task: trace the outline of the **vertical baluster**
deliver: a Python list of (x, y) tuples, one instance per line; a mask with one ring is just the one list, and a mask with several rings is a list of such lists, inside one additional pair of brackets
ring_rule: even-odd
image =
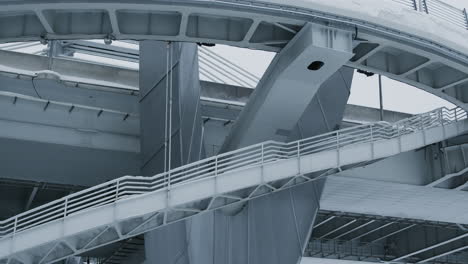
[(67, 215), (68, 205), (68, 197), (66, 197), (64, 203), (64, 219)]
[(170, 189), (171, 185), (171, 171), (169, 168), (168, 175), (168, 189)]
[(441, 110), (440, 108), (437, 112), (437, 121), (440, 126), (443, 125), (442, 114)]
[(215, 194), (219, 193), (218, 192), (218, 156), (216, 156), (215, 159), (215, 176), (214, 180), (215, 188)]
[(265, 182), (264, 177), (264, 160), (265, 162), (264, 157), (264, 143), (262, 143), (261, 146), (261, 182), (263, 183)]
[(265, 143), (261, 144), (261, 163), (263, 167), (264, 159), (264, 144)]
[(339, 133), (339, 129), (336, 133), (336, 141), (337, 157), (337, 168), (340, 168), (340, 146)]
[(301, 160), (300, 145), (300, 141), (297, 141), (297, 151), (298, 167), (298, 173), (300, 176), (301, 172)]
[(14, 225), (13, 236), (16, 234), (18, 222), (18, 216), (16, 216), (14, 221)]
[(465, 19), (465, 24), (467, 31), (468, 29), (468, 13), (466, 8), (464, 8), (463, 12)]
[(427, 13), (428, 15), (429, 13), (429, 8), (427, 4), (427, 1), (425, 0), (420, 1), (422, 2), (422, 6), (421, 6), (423, 11)]
[(401, 153), (402, 152), (402, 148), (401, 137), (400, 125), (397, 125), (397, 129), (398, 141), (399, 152)]
[(116, 192), (115, 199), (116, 201), (119, 197), (119, 192), (120, 184), (120, 180), (121, 179), (117, 180), (116, 188)]

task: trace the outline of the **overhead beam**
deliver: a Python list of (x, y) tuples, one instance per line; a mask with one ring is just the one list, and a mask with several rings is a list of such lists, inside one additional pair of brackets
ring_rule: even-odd
[(336, 216), (333, 216), (329, 217), (326, 219), (315, 225), (314, 224), (314, 228), (317, 228), (323, 225), (336, 218)]
[(31, 205), (34, 200), (39, 189), (38, 185), (37, 187), (36, 185), (31, 192), (31, 194), (30, 194), (27, 202), (25, 206), (24, 211), (26, 211), (30, 209)]
[(402, 232), (416, 226), (416, 224), (412, 224), (410, 225), (405, 227), (397, 230), (395, 231), (378, 238), (371, 241), (370, 243), (374, 243), (376, 242), (392, 236)]
[(468, 237), (468, 233), (466, 233), (461, 235), (460, 235), (450, 239), (433, 245), (413, 252), (394, 259), (391, 261), (400, 261), (410, 257), (430, 250), (438, 247), (443, 246), (450, 243), (457, 241), (466, 237)]
[(446, 252), (441, 254), (436, 255), (432, 257), (422, 260), (416, 263), (426, 263), (430, 261), (435, 260), (442, 257), (451, 255), (461, 251), (467, 250), (468, 248), (468, 246), (464, 246), (457, 248)]
[(58, 144), (70, 146), (137, 153), (140, 151), (139, 142), (139, 120), (137, 115), (105, 109), (59, 102), (0, 91), (0, 123), (2, 128), (0, 132), (0, 138), (4, 138)]
[(319, 237), (319, 239), (321, 239), (325, 238), (330, 235), (340, 230), (341, 230), (354, 223), (358, 220), (356, 219), (354, 219), (350, 221), (345, 224), (338, 227), (334, 229)]
[(333, 239), (337, 239), (352, 233), (371, 224), (375, 222), (377, 220), (371, 220), (354, 228), (348, 231), (333, 238)]
[(358, 235), (358, 236), (351, 239), (351, 241), (354, 240), (356, 240), (366, 236), (373, 233), (377, 231), (385, 228), (391, 225), (395, 224), (395, 222), (391, 222), (387, 223), (376, 228), (364, 233), (365, 234)]

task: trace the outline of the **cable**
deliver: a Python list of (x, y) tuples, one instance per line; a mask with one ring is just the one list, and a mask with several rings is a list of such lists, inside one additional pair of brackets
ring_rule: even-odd
[(42, 98), (39, 94), (36, 88), (34, 80), (37, 76), (33, 76), (31, 79), (32, 86), (35, 92), (38, 97), (38, 98), (42, 99)]
[(166, 77), (165, 102), (165, 123), (164, 127), (165, 131), (164, 148), (164, 172), (167, 172), (167, 151), (168, 133), (167, 128), (168, 130), (168, 100), (169, 80), (169, 51), (170, 45), (168, 42), (166, 49)]
[[(170, 51), (169, 56), (170, 54), (170, 66), (171, 64), (169, 75), (169, 126), (169, 138), (168, 159), (168, 167), (169, 171), (171, 170), (172, 146), (172, 114), (173, 94), (173, 79), (172, 81), (173, 73), (172, 67), (173, 61), (173, 46), (171, 45)], [(170, 171), (169, 173), (169, 182), (170, 180)]]

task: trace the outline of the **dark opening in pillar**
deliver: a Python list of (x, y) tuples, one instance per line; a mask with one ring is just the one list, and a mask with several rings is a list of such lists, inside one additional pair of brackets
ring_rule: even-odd
[(320, 69), (324, 66), (324, 62), (320, 61), (315, 61), (311, 63), (307, 68), (312, 71), (316, 71)]

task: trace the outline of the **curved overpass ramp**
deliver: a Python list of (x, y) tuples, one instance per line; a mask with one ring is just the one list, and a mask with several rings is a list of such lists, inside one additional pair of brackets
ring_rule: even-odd
[(74, 194), (0, 222), (0, 263), (49, 263), (152, 230), (201, 213), (245, 201), (317, 179), (309, 175), (315, 172), (324, 172), (324, 177), (329, 170), (341, 169), (345, 166), (383, 158), (438, 142), (468, 132), (468, 126), (466, 112), (457, 108), (452, 110), (440, 109), (391, 124), (382, 122), (345, 129), (290, 143), (282, 143), (271, 141), (230, 152), (174, 169), (168, 172), (151, 177), (123, 177)]
[(314, 0), (297, 0), (293, 1), (275, 0), (253, 1), (216, 0), (132, 1), (128, 0), (95, 2), (81, 1), (26, 1), (1, 1), (0, 6), (0, 42), (63, 39), (94, 39), (98, 38), (117, 39), (156, 40), (226, 44), (241, 47), (279, 52), (309, 23), (324, 25), (333, 29), (345, 30), (353, 34), (353, 57), (345, 64), (350, 67), (381, 74), (427, 91), (466, 109), (468, 101), (468, 36), (466, 12), (449, 7), (436, 0), (430, 0), (426, 6), (416, 8), (414, 0), (386, 0), (382, 1), (364, 0), (349, 1), (345, 0), (324, 1)]

